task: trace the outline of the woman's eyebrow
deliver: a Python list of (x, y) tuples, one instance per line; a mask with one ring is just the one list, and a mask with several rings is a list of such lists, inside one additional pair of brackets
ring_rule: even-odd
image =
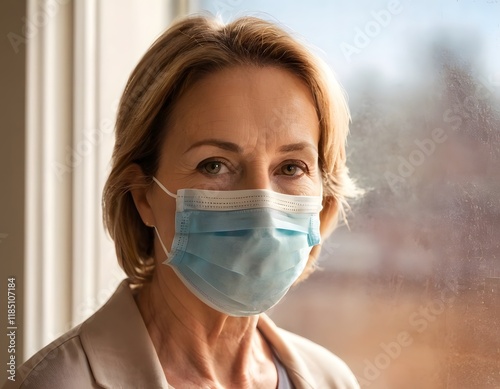
[[(229, 151), (237, 153), (242, 153), (243, 151), (242, 147), (232, 142), (216, 139), (210, 138), (212, 139), (205, 139), (194, 143), (185, 151), (188, 152), (193, 149), (204, 146), (213, 146)], [(312, 143), (304, 141), (285, 145), (281, 146), (278, 151), (282, 153), (287, 152), (301, 151), (305, 149), (310, 149), (317, 153), (317, 148)]]
[(189, 147), (186, 151), (187, 152), (195, 148), (207, 145), (212, 146), (214, 146), (225, 150), (237, 153), (242, 153), (243, 149), (238, 145), (234, 143), (217, 139), (207, 139), (196, 142)]
[(318, 152), (317, 147), (316, 147), (312, 144), (308, 142), (297, 142), (299, 143), (294, 143), (281, 146), (279, 149), (280, 152), (287, 152), (300, 151), (309, 148), (313, 150), (317, 153)]

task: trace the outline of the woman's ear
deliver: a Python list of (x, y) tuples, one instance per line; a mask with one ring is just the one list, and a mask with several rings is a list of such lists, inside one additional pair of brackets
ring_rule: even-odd
[(145, 225), (151, 227), (156, 225), (154, 214), (151, 204), (150, 189), (150, 185), (147, 181), (147, 177), (144, 173), (141, 167), (137, 164), (131, 164), (127, 169), (130, 182), (130, 192), (137, 210), (142, 220)]
[(327, 239), (335, 229), (338, 223), (339, 206), (336, 198), (332, 196), (326, 196), (323, 201), (323, 208), (320, 214), (320, 230), (321, 236), (323, 241)]
[(315, 264), (320, 254), (323, 243), (330, 235), (334, 230), (337, 225), (338, 219), (338, 201), (332, 196), (324, 197), (323, 204), (323, 208), (320, 214), (320, 232), (322, 240), (322, 244), (319, 244), (313, 247), (309, 255), (308, 262), (304, 271), (299, 278), (296, 283), (301, 282), (309, 277), (313, 273), (316, 268)]

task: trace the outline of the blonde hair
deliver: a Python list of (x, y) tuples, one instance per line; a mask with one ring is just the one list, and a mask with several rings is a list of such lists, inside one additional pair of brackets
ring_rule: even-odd
[[(253, 17), (243, 17), (225, 25), (210, 18), (197, 16), (186, 18), (174, 24), (157, 39), (140, 61), (130, 76), (120, 102), (116, 125), (116, 139), (112, 159), (112, 169), (103, 191), (103, 217), (105, 226), (115, 243), (118, 262), (134, 284), (141, 284), (150, 280), (154, 269), (153, 251), (154, 237), (152, 229), (144, 225), (136, 208), (130, 192), (132, 188), (132, 164), (138, 164), (145, 175), (146, 185), (150, 184), (158, 166), (162, 141), (168, 128), (164, 128), (174, 105), (183, 93), (202, 77), (225, 68), (244, 65), (278, 67), (289, 71), (303, 80), (310, 90), (314, 99), (321, 129), (319, 149), (321, 167), (323, 175), (324, 208), (321, 214), (321, 231), (324, 239), (336, 227), (339, 211), (344, 217), (344, 210), (347, 205), (346, 198), (354, 193), (354, 186), (347, 173), (345, 145), (350, 117), (348, 107), (341, 88), (324, 63), (282, 29), (272, 23)], [(318, 245), (312, 250), (303, 279), (312, 271), (320, 249)]]

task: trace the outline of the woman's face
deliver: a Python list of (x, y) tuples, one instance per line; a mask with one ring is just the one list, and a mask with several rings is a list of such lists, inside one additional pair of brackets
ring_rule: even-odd
[[(296, 76), (285, 70), (272, 67), (234, 67), (211, 74), (199, 81), (179, 99), (169, 120), (167, 134), (163, 144), (159, 167), (156, 177), (170, 192), (176, 193), (178, 189), (195, 188), (218, 190), (268, 189), (281, 193), (297, 195), (321, 195), (321, 174), (318, 162), (318, 148), (320, 133), (319, 123), (312, 95), (305, 83)], [(174, 236), (175, 200), (162, 191), (156, 184), (148, 195), (155, 224), (166, 239), (165, 243), (169, 246)]]

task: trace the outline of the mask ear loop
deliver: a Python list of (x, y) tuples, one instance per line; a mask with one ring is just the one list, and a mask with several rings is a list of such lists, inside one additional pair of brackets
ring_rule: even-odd
[(162, 190), (170, 196), (174, 198), (177, 198), (177, 195), (172, 193), (158, 180), (153, 176), (152, 179), (159, 185)]
[[(153, 227), (158, 238), (160, 242), (162, 248), (168, 259), (164, 262), (170, 261), (169, 260), (170, 255), (167, 249), (162, 240), (158, 230), (156, 226), (155, 227), (154, 225), (150, 227)], [(177, 198), (177, 195), (169, 191), (157, 178), (153, 176), (152, 178), (166, 194), (174, 198)]]
[(170, 255), (160, 236), (158, 229), (157, 230), (156, 226), (151, 226), (153, 227), (160, 242), (161, 246), (167, 257), (167, 262), (169, 259)]

